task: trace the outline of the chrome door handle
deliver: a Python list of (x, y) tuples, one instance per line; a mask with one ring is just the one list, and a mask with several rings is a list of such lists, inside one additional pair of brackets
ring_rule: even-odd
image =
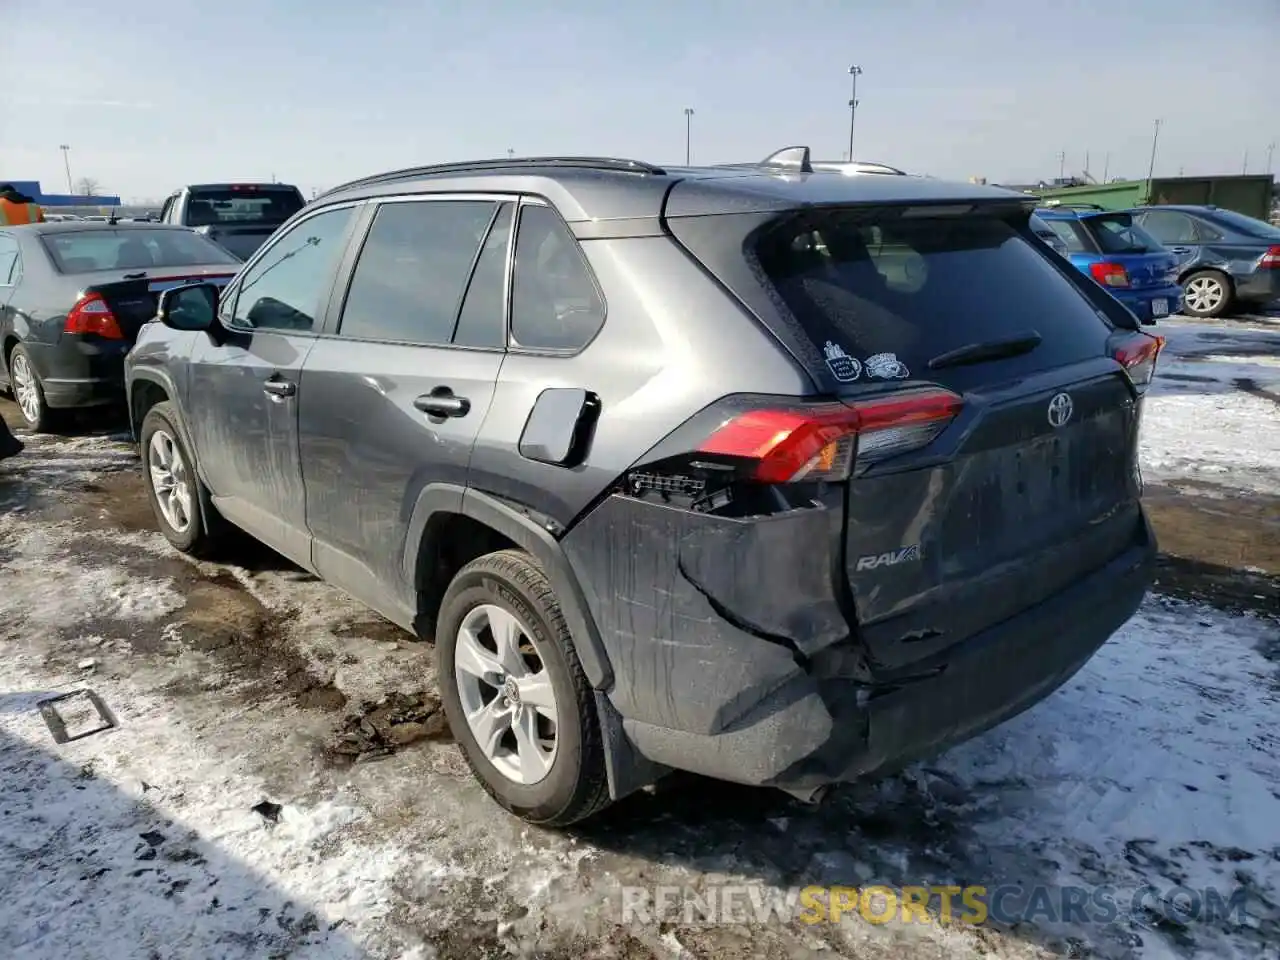
[(446, 417), (459, 417), (464, 416), (470, 411), (470, 403), (467, 398), (455, 396), (451, 391), (447, 392), (447, 388), (437, 388), (437, 392), (420, 396), (413, 401), (414, 407), (418, 410), (431, 416)]

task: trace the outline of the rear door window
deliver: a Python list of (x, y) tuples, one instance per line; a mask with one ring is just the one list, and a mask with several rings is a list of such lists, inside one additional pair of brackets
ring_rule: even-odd
[(1144, 214), (1141, 219), (1142, 228), (1164, 245), (1196, 243), (1196, 235), (1194, 224), (1190, 217), (1178, 211), (1163, 210), (1153, 210)]
[(1081, 223), (1088, 230), (1103, 253), (1112, 254), (1134, 254), (1162, 252), (1163, 248), (1160, 242), (1136, 224), (1129, 214), (1117, 214), (1113, 215), (1089, 217)]
[(756, 251), (762, 270), (813, 342), (831, 358), (846, 354), (858, 362), (843, 366), (844, 379), (900, 379), (913, 375), (926, 376), (930, 359), (960, 347), (1036, 331), (1043, 340), (1022, 363), (1041, 369), (1096, 356), (1109, 328), (1082, 293), (1012, 223), (989, 217), (887, 219), (872, 223), (856, 212), (837, 211), (788, 222), (758, 239)]

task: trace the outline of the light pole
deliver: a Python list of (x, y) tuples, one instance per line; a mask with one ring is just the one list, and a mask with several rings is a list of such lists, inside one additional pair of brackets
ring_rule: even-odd
[(683, 112), (686, 118), (686, 166), (691, 166), (691, 130), (692, 118), (695, 111), (690, 107), (686, 107)]
[(854, 130), (858, 100), (856, 94), (857, 77), (863, 73), (863, 69), (857, 65), (853, 65), (848, 68), (848, 72), (851, 77), (851, 96), (848, 103), (850, 110), (849, 147), (848, 153), (849, 161), (852, 162), (854, 158), (853, 150)]
[(1272, 174), (1272, 164), (1274, 152), (1277, 144), (1273, 141), (1268, 145), (1267, 152), (1267, 161), (1266, 174)]
[(74, 192), (72, 185), (72, 179), (69, 164), (69, 150), (71, 149), (69, 145), (62, 144), (60, 147), (64, 157), (64, 166), (66, 174), (68, 193), (71, 194)]
[(1059, 180), (1065, 180), (1065, 159), (1066, 155), (1065, 151), (1060, 151), (1058, 157), (1060, 161), (1060, 175)]
[(1242, 165), (1242, 175), (1247, 175), (1249, 153), (1248, 148), (1245, 148), (1244, 155)]
[(1148, 175), (1148, 183), (1153, 178), (1159, 131), (1162, 123), (1162, 119), (1155, 119), (1152, 147)]
[(515, 153), (513, 148), (508, 148), (507, 154), (509, 159), (514, 159), (514, 153)]

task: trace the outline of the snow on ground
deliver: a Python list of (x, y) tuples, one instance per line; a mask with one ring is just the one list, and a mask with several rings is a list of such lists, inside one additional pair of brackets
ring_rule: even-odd
[(1157, 365), (1157, 377), (1144, 404), (1141, 458), (1144, 474), (1149, 480), (1195, 479), (1260, 493), (1280, 494), (1280, 331), (1238, 325), (1173, 322), (1160, 325), (1158, 332), (1168, 341)]
[[(0, 464), (0, 956), (24, 960), (289, 957), (327, 959), (509, 956), (538, 947), (544, 957), (1040, 957), (1058, 953), (1106, 958), (1273, 957), (1280, 942), (1280, 623), (1259, 614), (1236, 614), (1155, 595), (1068, 685), (1031, 711), (933, 761), (878, 783), (845, 787), (814, 809), (781, 795), (684, 777), (624, 801), (600, 821), (562, 834), (532, 829), (502, 813), (470, 779), (453, 745), (427, 740), (375, 763), (335, 764), (324, 749), (338, 723), (384, 693), (432, 688), (431, 653), (328, 586), (280, 562), (246, 555), (242, 568), (187, 563), (147, 528), (131, 450), (116, 436), (35, 440), (25, 456)], [(1251, 329), (1162, 323), (1171, 343), (1145, 414), (1143, 460), (1147, 475), (1209, 477), (1246, 489), (1279, 464), (1276, 407), (1249, 389), (1275, 389), (1274, 341)], [(1025, 909), (1024, 922), (966, 925), (749, 923), (623, 923), (623, 886), (675, 885), (702, 894), (725, 882), (779, 895), (805, 885), (1015, 885), (1005, 910)], [(117, 728), (59, 745), (36, 708), (49, 694), (91, 688), (115, 715)], [(1177, 906), (1209, 889), (1239, 909), (1228, 916), (1182, 916)], [(1115, 908), (1063, 915), (1063, 900), (1082, 888)], [(1247, 440), (1248, 460), (1223, 438), (1231, 429)], [(1027, 893), (1040, 887), (1046, 897), (1029, 913)]]

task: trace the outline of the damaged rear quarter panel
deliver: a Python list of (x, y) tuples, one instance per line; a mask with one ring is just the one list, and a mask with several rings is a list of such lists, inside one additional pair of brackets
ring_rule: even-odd
[(733, 520), (614, 494), (604, 500), (572, 529), (561, 543), (578, 573), (617, 680), (608, 696), (622, 717), (702, 735), (721, 732), (767, 697), (789, 685), (784, 705), (818, 690), (806, 666), (811, 653), (849, 637), (849, 628), (831, 588), (838, 552), (837, 512), (818, 506), (762, 517)]

